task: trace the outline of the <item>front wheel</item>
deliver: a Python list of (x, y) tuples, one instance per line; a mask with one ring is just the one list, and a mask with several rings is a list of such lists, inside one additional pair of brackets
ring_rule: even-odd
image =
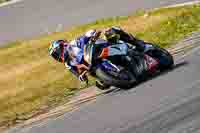
[(96, 70), (96, 74), (97, 78), (105, 84), (108, 85), (117, 87), (125, 89), (131, 88), (135, 83), (136, 85), (136, 80), (132, 73), (131, 72), (125, 71), (120, 72), (118, 75), (113, 75), (106, 71), (100, 68), (97, 68)]
[(110, 85), (106, 85), (104, 82), (100, 81), (96, 81), (96, 87), (97, 87), (101, 90), (106, 90), (110, 88)]

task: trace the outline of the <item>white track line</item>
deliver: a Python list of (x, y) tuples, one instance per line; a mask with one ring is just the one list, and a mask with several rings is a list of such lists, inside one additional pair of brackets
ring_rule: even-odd
[(191, 5), (200, 4), (200, 0), (195, 0), (197, 1), (188, 2), (176, 4), (174, 4), (166, 6), (156, 8), (152, 9), (152, 11), (161, 9), (170, 8), (178, 7), (185, 6), (189, 5), (187, 6)]
[(22, 1), (24, 0), (10, 0), (12, 1), (5, 2), (0, 4), (0, 7), (6, 6), (12, 4)]
[(184, 6), (189, 5), (200, 4), (200, 0), (195, 0), (197, 1), (187, 2), (178, 4), (166, 6), (165, 8), (170, 8)]

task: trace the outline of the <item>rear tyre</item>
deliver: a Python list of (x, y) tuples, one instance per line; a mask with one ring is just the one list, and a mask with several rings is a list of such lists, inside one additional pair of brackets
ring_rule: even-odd
[(117, 77), (119, 76), (114, 76), (100, 68), (99, 67), (96, 71), (96, 74), (97, 78), (105, 84), (111, 86), (120, 87), (118, 88), (126, 89), (131, 88), (135, 83), (136, 85), (136, 80), (134, 76), (130, 72), (126, 71), (125, 71), (119, 74), (129, 77), (127, 78), (129, 79), (123, 79), (121, 76)]
[(172, 55), (166, 50), (162, 48), (157, 47), (153, 50), (146, 53), (149, 55), (150, 55), (150, 56), (155, 58), (158, 59), (159, 63), (159, 67), (161, 71), (169, 69), (172, 69), (174, 65), (174, 60)]

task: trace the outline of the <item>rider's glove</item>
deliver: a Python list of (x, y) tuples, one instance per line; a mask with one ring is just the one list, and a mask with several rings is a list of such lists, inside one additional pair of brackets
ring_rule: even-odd
[(88, 79), (86, 73), (88, 72), (86, 71), (85, 71), (78, 76), (79, 81), (86, 81), (87, 83)]

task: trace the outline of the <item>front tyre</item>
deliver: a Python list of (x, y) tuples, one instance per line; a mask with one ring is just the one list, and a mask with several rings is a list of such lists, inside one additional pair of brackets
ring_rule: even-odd
[(134, 76), (130, 72), (126, 71), (121, 72), (119, 75), (120, 76), (113, 75), (100, 68), (97, 68), (96, 73), (97, 78), (105, 84), (108, 85), (117, 87), (125, 89), (131, 88), (135, 83), (136, 85), (136, 80)]
[(106, 85), (104, 82), (100, 81), (96, 81), (96, 87), (97, 87), (101, 90), (106, 90), (110, 88), (110, 85)]

